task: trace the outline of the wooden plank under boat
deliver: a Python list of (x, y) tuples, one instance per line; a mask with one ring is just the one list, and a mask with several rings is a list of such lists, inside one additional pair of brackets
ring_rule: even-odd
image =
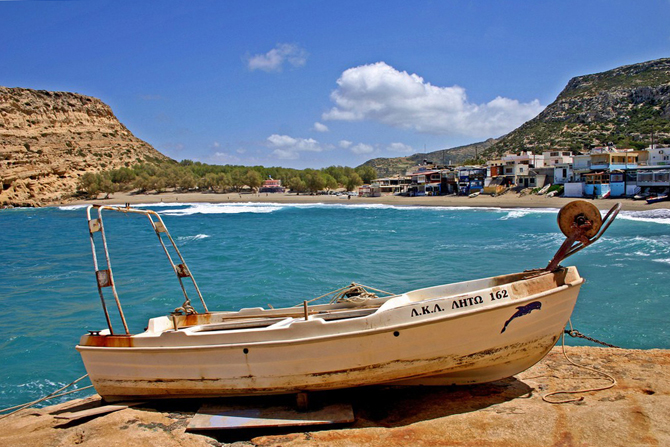
[[(108, 401), (171, 397), (204, 397), (291, 393), (381, 384), (473, 384), (494, 381), (519, 373), (542, 359), (558, 340), (573, 310), (583, 280), (575, 267), (559, 267), (558, 262), (601, 236), (611, 221), (603, 226), (597, 209), (590, 215), (578, 207), (563, 216), (575, 228), (547, 268), (543, 269), (426, 288), (385, 297), (368, 294), (357, 285), (343, 299), (327, 304), (277, 309), (250, 308), (234, 312), (213, 312), (195, 313), (189, 303), (182, 306), (183, 313), (152, 318), (144, 332), (137, 334), (115, 334), (111, 328), (82, 337), (77, 347), (96, 391)], [(113, 287), (111, 267), (99, 271), (96, 264), (96, 274), (104, 308), (103, 287)], [(178, 278), (189, 277), (185, 264), (173, 264)], [(159, 237), (168, 231), (160, 219), (154, 226)], [(98, 223), (89, 224), (91, 235), (103, 228), (101, 216)]]

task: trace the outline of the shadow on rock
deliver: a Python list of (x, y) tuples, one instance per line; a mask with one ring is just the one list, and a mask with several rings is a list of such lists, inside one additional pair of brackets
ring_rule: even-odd
[[(440, 386), (368, 387), (314, 393), (310, 394), (310, 407), (317, 409), (335, 403), (350, 403), (353, 407), (355, 415), (355, 423), (346, 426), (352, 428), (381, 427), (390, 428), (406, 426), (418, 422), (482, 410), (492, 406), (516, 399), (526, 399), (531, 397), (533, 389), (525, 383), (514, 378), (481, 385), (444, 387)], [(276, 428), (221, 430), (200, 432), (221, 442), (248, 441), (256, 437), (275, 436), (330, 430), (344, 428), (340, 423), (335, 425), (305, 426), (289, 428)], [(282, 402), (289, 405), (296, 400), (294, 396), (273, 396), (264, 398), (236, 399), (227, 402), (249, 405), (270, 405)]]
[(533, 388), (515, 378), (509, 378), (503, 380), (486, 384), (469, 386), (370, 388), (350, 393), (356, 414), (355, 428), (370, 427), (399, 427), (422, 421), (481, 410), (491, 406), (503, 403), (514, 399), (531, 397)]

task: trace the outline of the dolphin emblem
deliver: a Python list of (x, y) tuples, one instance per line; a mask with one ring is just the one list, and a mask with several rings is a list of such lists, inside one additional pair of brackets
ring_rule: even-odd
[(523, 306), (517, 307), (517, 311), (510, 317), (510, 319), (505, 322), (504, 326), (501, 331), (501, 335), (504, 332), (511, 321), (519, 317), (530, 314), (534, 310), (540, 310), (542, 306), (541, 302), (536, 301)]

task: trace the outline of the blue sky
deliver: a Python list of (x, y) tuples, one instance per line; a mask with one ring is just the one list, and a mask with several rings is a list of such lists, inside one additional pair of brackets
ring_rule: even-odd
[(97, 97), (110, 105), (118, 118), (135, 134), (172, 158), (197, 160), (209, 163), (318, 168), (333, 165), (356, 166), (373, 157), (390, 157), (457, 146), (503, 135), (537, 114), (555, 99), (571, 77), (608, 70), (623, 65), (670, 56), (670, 1), (391, 1), (118, 1), (0, 1), (0, 86), (77, 92)]

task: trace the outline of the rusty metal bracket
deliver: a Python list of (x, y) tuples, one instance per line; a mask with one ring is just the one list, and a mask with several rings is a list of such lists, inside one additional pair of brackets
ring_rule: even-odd
[(101, 227), (101, 223), (99, 219), (91, 219), (93, 220), (89, 220), (89, 231), (90, 233), (94, 233), (100, 231)]
[(96, 271), (96, 276), (98, 287), (102, 288), (104, 287), (108, 287), (112, 286), (113, 282), (111, 277), (110, 270), (106, 269), (107, 270), (100, 270)]
[(155, 227), (155, 231), (158, 233), (166, 233), (167, 231), (167, 229), (162, 221), (156, 221), (155, 223), (154, 221)]
[(188, 268), (185, 264), (177, 264), (176, 266), (175, 264), (175, 268), (176, 274), (181, 278), (188, 277), (192, 276)]
[(621, 203), (615, 204), (608, 212), (605, 217), (601, 219), (599, 210), (592, 203), (581, 200), (577, 200), (569, 203), (560, 210), (557, 218), (559, 227), (566, 236), (566, 239), (547, 266), (544, 270), (551, 272), (559, 268), (560, 264), (563, 260), (595, 242), (600, 238), (609, 227), (616, 217), (621, 209)]

